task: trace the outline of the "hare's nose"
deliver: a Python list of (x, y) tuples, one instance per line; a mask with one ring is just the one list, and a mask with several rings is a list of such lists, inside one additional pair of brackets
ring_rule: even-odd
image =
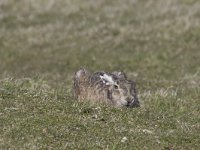
[(131, 107), (129, 108), (136, 107), (140, 107), (139, 101), (136, 99), (130, 99), (132, 100), (127, 100), (127, 107)]

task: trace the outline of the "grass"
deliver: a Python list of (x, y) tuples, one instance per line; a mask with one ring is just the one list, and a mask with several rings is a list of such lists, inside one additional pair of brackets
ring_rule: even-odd
[[(0, 149), (161, 149), (165, 150), (178, 149), (199, 149), (200, 144), (200, 58), (199, 44), (200, 40), (200, 4), (198, 0), (170, 0), (166, 1), (152, 0), (147, 1), (143, 0), (108, 0), (90, 1), (74, 0), (21, 0), (17, 2), (13, 0), (1, 0), (0, 5), (0, 123)], [(130, 78), (136, 81), (141, 104), (141, 108), (131, 109), (121, 109), (78, 102), (71, 97), (72, 82), (73, 72), (82, 66), (94, 71), (101, 70), (111, 71), (116, 70), (125, 70)]]

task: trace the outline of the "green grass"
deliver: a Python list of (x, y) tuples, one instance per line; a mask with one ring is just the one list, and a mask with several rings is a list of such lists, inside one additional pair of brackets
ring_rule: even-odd
[[(169, 0), (165, 1), (155, 0), (109, 0), (89, 1), (75, 0), (1, 0), (0, 5), (0, 149), (143, 149), (161, 149), (165, 150), (178, 149), (199, 149), (200, 145), (200, 52), (199, 48), (200, 38), (200, 2), (196, 0)], [(81, 67), (85, 67), (93, 71), (102, 70), (110, 71), (119, 70), (124, 70), (130, 78), (136, 81), (141, 107), (134, 109), (122, 109), (84, 103), (74, 101), (71, 95), (73, 73)]]

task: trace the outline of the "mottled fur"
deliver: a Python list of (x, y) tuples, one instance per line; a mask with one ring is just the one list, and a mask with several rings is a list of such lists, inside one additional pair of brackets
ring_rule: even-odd
[(95, 103), (97, 102), (102, 103), (113, 106), (120, 107), (124, 107), (122, 106), (129, 107), (137, 107), (139, 106), (139, 102), (138, 100), (134, 82), (130, 80), (127, 80), (127, 78), (126, 74), (122, 72), (118, 72), (108, 73), (103, 71), (94, 73), (93, 74), (88, 71), (89, 70), (84, 69), (80, 69), (75, 73), (74, 78), (74, 85), (73, 89), (74, 93), (73, 92), (75, 99), (76, 99), (84, 101), (89, 101)]

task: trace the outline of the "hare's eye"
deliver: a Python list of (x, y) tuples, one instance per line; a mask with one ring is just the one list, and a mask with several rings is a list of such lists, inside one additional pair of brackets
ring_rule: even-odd
[(116, 85), (114, 85), (114, 89), (118, 89), (118, 86)]

